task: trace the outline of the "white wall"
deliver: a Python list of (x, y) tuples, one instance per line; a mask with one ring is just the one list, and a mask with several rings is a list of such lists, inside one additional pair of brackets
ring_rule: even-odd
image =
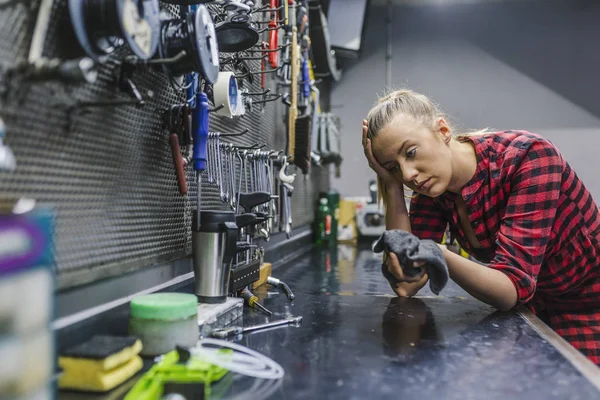
[[(555, 142), (596, 198), (600, 202), (600, 180), (595, 176), (600, 163), (596, 148), (600, 148), (600, 119), (594, 114), (600, 105), (592, 93), (600, 81), (592, 71), (598, 71), (589, 59), (578, 59), (571, 48), (568, 54), (556, 47), (555, 60), (547, 54), (553, 49), (552, 36), (547, 41), (545, 31), (552, 31), (557, 38), (572, 35), (571, 39), (560, 42), (565, 46), (576, 40), (581, 51), (592, 50), (580, 43), (583, 37), (592, 45), (597, 41), (580, 27), (586, 24), (578, 20), (579, 10), (570, 15), (560, 6), (554, 11), (568, 22), (557, 31), (556, 26), (544, 26), (543, 19), (529, 30), (520, 27), (520, 22), (512, 26), (506, 22), (513, 20), (511, 12), (518, 13), (522, 20), (524, 12), (536, 12), (531, 8), (510, 10), (505, 4), (496, 20), (495, 12), (499, 10), (487, 5), (470, 13), (467, 6), (456, 6), (452, 9), (433, 8), (429, 13), (398, 6), (394, 10), (392, 81), (395, 87), (405, 86), (431, 96), (460, 128), (524, 129), (540, 133)], [(343, 160), (341, 179), (333, 179), (332, 185), (344, 196), (367, 194), (367, 182), (374, 177), (365, 161), (361, 144), (360, 124), (370, 108), (385, 89), (385, 8), (374, 7), (369, 11), (363, 56), (345, 69), (343, 80), (333, 88), (331, 97), (332, 109), (342, 118)], [(472, 17), (479, 25), (477, 30), (469, 23)], [(552, 20), (555, 15), (546, 9), (547, 19)], [(593, 12), (599, 17), (598, 8), (593, 8)], [(582, 67), (578, 64), (585, 61), (589, 64)], [(545, 53), (538, 57), (535, 50)]]

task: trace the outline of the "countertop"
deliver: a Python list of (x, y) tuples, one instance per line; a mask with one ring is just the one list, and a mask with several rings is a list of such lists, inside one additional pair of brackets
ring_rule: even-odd
[[(253, 291), (273, 313), (272, 318), (248, 308), (244, 311), (243, 324), (248, 326), (288, 316), (303, 316), (302, 325), (282, 327), (245, 334), (236, 342), (260, 352), (278, 362), (285, 369), (285, 376), (280, 382), (258, 382), (231, 374), (213, 386), (210, 398), (335, 399), (393, 398), (414, 399), (529, 399), (600, 399), (600, 392), (590, 379), (582, 374), (555, 346), (537, 331), (517, 312), (499, 312), (473, 298), (452, 282), (437, 297), (425, 288), (416, 298), (396, 298), (380, 272), (381, 257), (372, 253), (367, 247), (339, 245), (337, 249), (321, 250), (316, 248), (275, 271), (273, 275), (287, 283), (294, 290), (295, 300), (291, 303), (280, 289), (265, 285)], [(117, 399), (122, 397), (133, 383), (134, 379), (106, 395), (89, 395), (60, 392), (58, 398), (64, 400), (87, 399)], [(191, 284), (181, 289), (191, 292)]]

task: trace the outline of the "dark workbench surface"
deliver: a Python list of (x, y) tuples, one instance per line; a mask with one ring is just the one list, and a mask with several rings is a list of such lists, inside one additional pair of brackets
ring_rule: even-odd
[[(424, 289), (418, 298), (404, 299), (395, 297), (380, 272), (380, 258), (369, 251), (341, 245), (337, 251), (312, 251), (274, 272), (274, 276), (288, 283), (297, 297), (292, 304), (280, 290), (263, 286), (254, 292), (275, 315), (269, 318), (252, 310), (245, 310), (244, 324), (248, 326), (291, 315), (304, 317), (301, 327), (283, 327), (243, 335), (239, 343), (262, 353), (281, 364), (285, 370), (285, 376), (269, 398), (286, 399), (362, 399), (367, 398), (450, 399), (579, 399), (586, 400), (600, 398), (600, 393), (555, 347), (536, 332), (521, 316), (514, 312), (501, 313), (471, 297), (452, 282), (438, 297)], [(230, 376), (214, 386), (211, 398), (264, 398), (259, 392), (254, 395), (245, 392), (251, 384), (251, 380)], [(108, 396), (87, 396), (71, 393), (61, 393), (59, 399), (116, 399), (121, 397), (132, 383), (128, 383)]]

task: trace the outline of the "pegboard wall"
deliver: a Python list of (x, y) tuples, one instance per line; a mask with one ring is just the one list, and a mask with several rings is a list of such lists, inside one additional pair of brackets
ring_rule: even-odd
[[(195, 206), (196, 191), (193, 169), (186, 167), (189, 189), (188, 197), (181, 195), (178, 190), (167, 132), (164, 128), (162, 110), (184, 101), (184, 97), (173, 90), (161, 68), (136, 71), (132, 78), (146, 101), (144, 107), (124, 106), (105, 108), (69, 109), (76, 101), (90, 101), (128, 97), (116, 87), (114, 74), (119, 61), (128, 51), (119, 49), (100, 67), (97, 81), (93, 84), (22, 81), (6, 72), (27, 59), (40, 0), (0, 0), (0, 84), (2, 88), (0, 114), (6, 125), (6, 142), (17, 156), (16, 172), (0, 172), (0, 192), (3, 197), (28, 197), (55, 207), (57, 216), (55, 253), (59, 289), (64, 289), (191, 255), (191, 214)], [(285, 105), (279, 100), (234, 120), (210, 114), (211, 132), (235, 133), (250, 129), (246, 135), (226, 140), (236, 145), (247, 146), (265, 142), (267, 149), (284, 150), (286, 140)], [(43, 53), (43, 57), (67, 59), (81, 51), (71, 29), (66, 0), (55, 0)], [(309, 176), (297, 176), (292, 203), (294, 226), (298, 227), (312, 222), (317, 193), (328, 188), (328, 173), (326, 169), (312, 168)], [(217, 187), (207, 183), (202, 186), (202, 209), (228, 209), (220, 200)], [(276, 77), (268, 76), (267, 85), (274, 94), (288, 89), (278, 87)], [(252, 91), (260, 91), (260, 76), (252, 84), (244, 83)], [(251, 68), (260, 71), (260, 61), (250, 61)], [(171, 12), (177, 14), (177, 7), (160, 3)]]

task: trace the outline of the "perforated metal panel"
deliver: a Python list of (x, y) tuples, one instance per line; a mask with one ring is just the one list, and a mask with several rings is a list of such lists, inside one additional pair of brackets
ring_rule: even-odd
[[(24, 1), (0, 7), (0, 64), (4, 93), (0, 105), (0, 114), (7, 126), (7, 142), (17, 156), (18, 168), (15, 173), (0, 172), (0, 189), (2, 196), (27, 196), (55, 206), (57, 211), (56, 256), (60, 289), (70, 287), (190, 255), (190, 221), (196, 193), (192, 169), (186, 169), (190, 195), (182, 196), (178, 192), (170, 149), (162, 122), (162, 110), (183, 99), (171, 88), (161, 70), (137, 71), (132, 78), (147, 101), (144, 107), (127, 106), (68, 111), (75, 100), (86, 101), (128, 97), (115, 88), (116, 63), (101, 66), (99, 80), (94, 84), (64, 84), (56, 82), (21, 82), (8, 79), (7, 70), (27, 57), (40, 1)], [(280, 102), (268, 104), (262, 112), (256, 111), (234, 120), (211, 115), (211, 131), (236, 133), (248, 128), (251, 133), (231, 140), (234, 144), (248, 146), (258, 142), (277, 150), (284, 149), (286, 134), (284, 120), (286, 107)], [(66, 0), (55, 0), (44, 53), (45, 57), (70, 58), (80, 50), (70, 30)], [(297, 177), (292, 201), (294, 225), (299, 226), (312, 221), (316, 194), (327, 187), (328, 173), (314, 167), (310, 177)], [(202, 189), (203, 209), (227, 209), (219, 200), (217, 187), (206, 183)], [(269, 76), (267, 83), (274, 93), (279, 91), (274, 78)], [(260, 90), (260, 79), (256, 79), (250, 90)], [(250, 61), (251, 68), (260, 70), (259, 61)], [(126, 50), (119, 50), (112, 59), (118, 60)], [(162, 5), (175, 13), (175, 7)]]

